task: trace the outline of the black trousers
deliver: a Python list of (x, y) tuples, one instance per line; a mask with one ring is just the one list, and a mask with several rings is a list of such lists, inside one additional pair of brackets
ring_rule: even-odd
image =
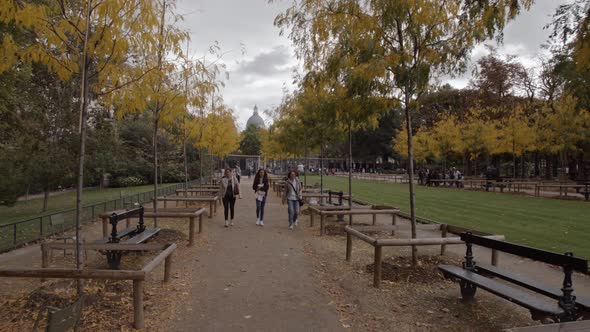
[(231, 214), (231, 219), (232, 221), (234, 218), (234, 208), (236, 200), (236, 196), (226, 196), (228, 195), (224, 196), (222, 200), (224, 208), (224, 214), (225, 220), (231, 220), (230, 219), (228, 219), (228, 214)]

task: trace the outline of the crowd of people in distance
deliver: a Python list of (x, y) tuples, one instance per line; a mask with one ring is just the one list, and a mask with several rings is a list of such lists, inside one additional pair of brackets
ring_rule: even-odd
[(431, 181), (434, 180), (449, 180), (444, 183), (450, 183), (450, 186), (463, 187), (463, 175), (457, 168), (453, 167), (446, 172), (436, 169), (432, 171), (428, 168), (422, 168), (418, 170), (418, 177), (420, 185), (429, 186), (440, 186), (442, 181)]

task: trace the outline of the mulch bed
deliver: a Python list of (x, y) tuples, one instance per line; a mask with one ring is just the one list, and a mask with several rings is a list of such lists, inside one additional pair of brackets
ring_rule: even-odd
[[(85, 291), (86, 300), (82, 311), (79, 328), (80, 331), (132, 331), (133, 314), (132, 281), (85, 280)], [(77, 300), (76, 280), (66, 279), (50, 279), (35, 289), (23, 291), (19, 294), (0, 300), (3, 310), (0, 310), (0, 331), (30, 331), (42, 307), (50, 306), (58, 308), (65, 308)], [(146, 330), (151, 330), (150, 326), (157, 324), (161, 314), (167, 310), (175, 293), (181, 289), (177, 284), (181, 281), (177, 271), (173, 271), (173, 281), (169, 284), (162, 284), (160, 275), (151, 276), (144, 292), (144, 302), (146, 325)], [(176, 230), (163, 229), (150, 243), (164, 244), (169, 243), (177, 243), (178, 247), (176, 255), (183, 254), (188, 236), (180, 231)], [(129, 269), (138, 270), (157, 254), (157, 252), (142, 254), (134, 253), (123, 256), (120, 269)], [(101, 253), (89, 251), (88, 259), (86, 265), (92, 268), (107, 268), (106, 258)], [(74, 262), (74, 255), (69, 253), (64, 257), (61, 251), (56, 250), (51, 266), (72, 266)], [(41, 331), (46, 321), (44, 317), (40, 326)]]
[[(443, 256), (419, 256), (417, 266), (413, 267), (411, 257), (401, 256), (403, 257), (392, 257), (383, 261), (382, 264), (382, 279), (395, 282), (401, 282), (427, 284), (441, 283), (444, 279), (444, 278), (437, 268), (438, 265), (443, 264), (458, 264), (451, 259), (451, 258)], [(366, 271), (373, 274), (374, 268), (374, 264), (368, 264), (366, 267)]]

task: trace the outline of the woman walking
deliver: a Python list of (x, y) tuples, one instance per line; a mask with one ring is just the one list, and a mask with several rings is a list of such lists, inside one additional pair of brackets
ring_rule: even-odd
[(289, 229), (292, 230), (294, 226), (298, 226), (298, 217), (300, 212), (300, 208), (301, 192), (302, 191), (301, 184), (298, 179), (295, 171), (290, 171), (287, 179), (285, 183), (285, 188), (283, 198), (283, 204), (286, 199), (288, 206), (288, 213)]
[(264, 221), (263, 223), (264, 215), (264, 209), (269, 188), (269, 184), (268, 177), (265, 170), (261, 168), (256, 175), (252, 187), (255, 193), (256, 203), (256, 216), (257, 218), (256, 225), (264, 226)]
[(236, 197), (240, 195), (239, 183), (236, 177), (234, 176), (229, 168), (225, 168), (225, 173), (220, 182), (220, 192), (219, 194), (222, 198), (224, 209), (225, 227), (233, 226), (234, 213), (234, 209)]

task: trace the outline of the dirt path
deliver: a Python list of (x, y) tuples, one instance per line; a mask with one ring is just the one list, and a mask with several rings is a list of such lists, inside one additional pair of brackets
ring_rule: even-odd
[(244, 198), (236, 202), (237, 219), (236, 225), (228, 229), (223, 227), (223, 212), (218, 213), (215, 221), (208, 224), (209, 243), (206, 252), (201, 252), (193, 263), (192, 288), (187, 306), (179, 312), (171, 331), (334, 331), (343, 330), (334, 304), (324, 293), (316, 280), (314, 267), (304, 252), (304, 234), (302, 230), (289, 231), (287, 227), (286, 208), (280, 204), (280, 200), (271, 193), (266, 208), (265, 227), (255, 226), (255, 202), (249, 189), (250, 183), (245, 180), (242, 184)]

